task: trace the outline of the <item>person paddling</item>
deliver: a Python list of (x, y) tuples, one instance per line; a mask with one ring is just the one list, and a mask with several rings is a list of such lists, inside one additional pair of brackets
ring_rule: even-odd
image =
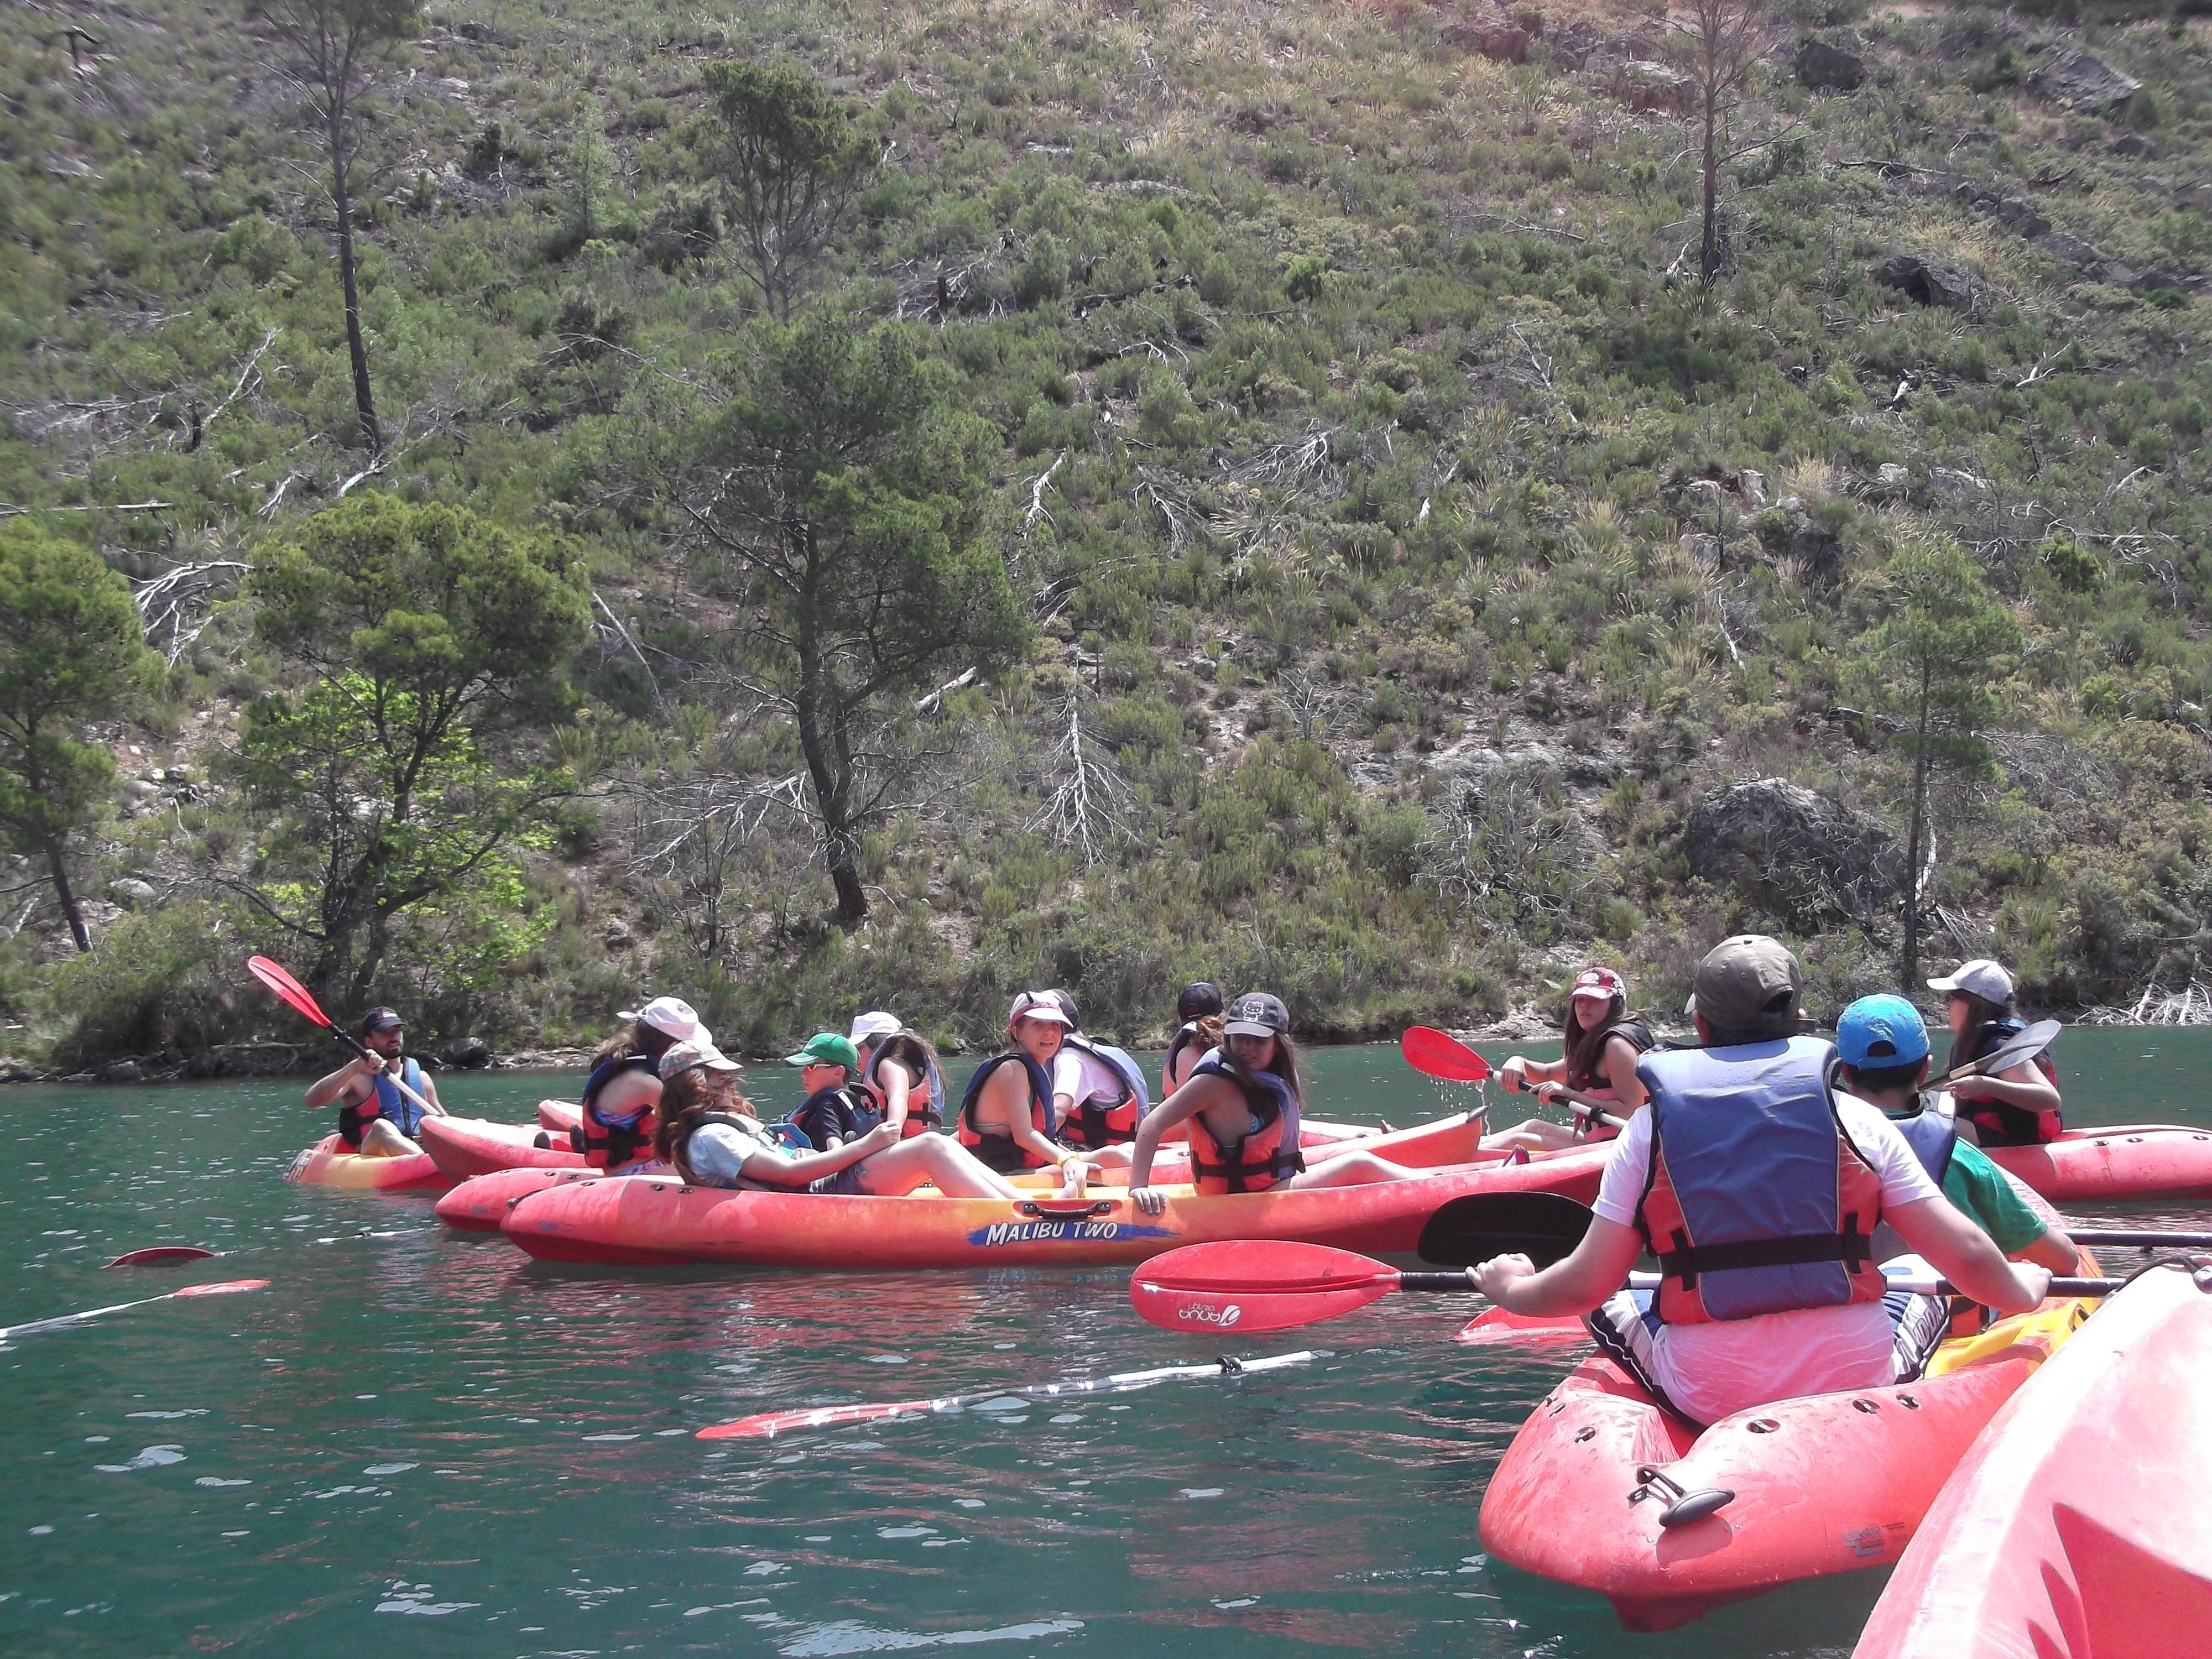
[[(2062, 1100), (2052, 1064), (2045, 1054), (1999, 1073), (1958, 1080), (1949, 1086), (1960, 1121), (1981, 1145), (2029, 1145), (2057, 1139), (2063, 1132)], [(2014, 1011), (2014, 983), (2009, 973), (1994, 960), (1976, 958), (1964, 963), (1949, 975), (1928, 981), (1929, 988), (1945, 993), (1947, 1018), (1954, 1038), (1947, 1069), (1954, 1070), (1996, 1050), (2026, 1027)]]
[(988, 1198), (1018, 1202), (1029, 1197), (942, 1135), (902, 1137), (897, 1127), (884, 1121), (824, 1152), (794, 1152), (776, 1141), (733, 1085), (739, 1068), (708, 1042), (673, 1047), (661, 1059), (664, 1087), (656, 1132), (656, 1152), (689, 1184), (721, 1188), (750, 1188), (853, 1196), (902, 1196), (930, 1183), (948, 1198)]
[(1028, 1169), (1058, 1168), (1078, 1193), (1090, 1173), (1083, 1153), (1058, 1139), (1052, 1069), (1072, 1019), (1062, 1002), (1050, 991), (1024, 991), (1014, 999), (1006, 1024), (1011, 1047), (984, 1061), (969, 1079), (955, 1122), (957, 1142), (988, 1169), (1007, 1175)]
[(689, 1003), (673, 996), (659, 996), (617, 1017), (624, 1023), (592, 1054), (573, 1143), (592, 1166), (617, 1171), (647, 1154), (655, 1138), (652, 1115), (661, 1097), (662, 1083), (658, 1067), (660, 1057), (678, 1042), (712, 1042), (712, 1036)]
[(942, 1129), (945, 1088), (933, 1046), (890, 1012), (873, 1010), (855, 1018), (848, 1040), (855, 1046), (860, 1064), (855, 1079), (873, 1095), (882, 1118), (908, 1139)]
[[(387, 1006), (370, 1009), (361, 1024), (361, 1042), (379, 1058), (375, 1063), (358, 1058), (313, 1083), (305, 1092), (305, 1104), (314, 1110), (337, 1104), (337, 1133), (347, 1146), (359, 1155), (375, 1157), (408, 1156), (422, 1151), (414, 1139), (422, 1115), (447, 1115), (434, 1085), (415, 1058), (404, 1055), (404, 1024), (400, 1015)], [(426, 1103), (419, 1107), (401, 1091), (402, 1084)]]
[(1196, 981), (1186, 987), (1177, 999), (1178, 1029), (1171, 1039), (1163, 1065), (1161, 1097), (1164, 1102), (1185, 1083), (1200, 1059), (1221, 1045), (1224, 1003), (1219, 991), (1212, 982)]
[(2003, 1171), (1957, 1133), (1954, 1122), (1929, 1108), (1920, 1090), (1929, 1073), (1929, 1043), (1920, 1012), (1901, 996), (1878, 995), (1861, 999), (1847, 1007), (1838, 1021), (1836, 1047), (1841, 1062), (1836, 1085), (1842, 1092), (1879, 1108), (1899, 1130), (1952, 1206), (1981, 1228), (2008, 1257), (2024, 1257), (2061, 1274), (2075, 1273), (2081, 1264), (2077, 1248), (2063, 1231), (2032, 1209)]
[[(1774, 1400), (1913, 1379), (1948, 1330), (1948, 1310), (1939, 1297), (1889, 1294), (1873, 1252), (1873, 1230), (1883, 1221), (1967, 1297), (2004, 1313), (2028, 1311), (2042, 1300), (2051, 1273), (2037, 1263), (2008, 1263), (1990, 1237), (1945, 1200), (1902, 1134), (1872, 1105), (1832, 1091), (1834, 1048), (1799, 1034), (1800, 965), (1775, 939), (1741, 935), (1722, 942), (1699, 963), (1691, 1008), (1702, 1048), (1646, 1054), (1638, 1069), (1649, 1101), (1615, 1141), (1586, 1234), (1570, 1256), (1539, 1272), (1524, 1255), (1495, 1256), (1470, 1273), (1478, 1290), (1510, 1311), (1534, 1317), (1584, 1314), (1596, 1344), (1673, 1410), (1698, 1425)], [(1622, 1291), (1640, 1253), (1656, 1254), (1663, 1281), (1656, 1293)]]
[(1299, 1147), (1303, 1093), (1287, 1008), (1272, 994), (1255, 992), (1242, 995), (1224, 1011), (1223, 1046), (1200, 1059), (1187, 1082), (1141, 1121), (1131, 1155), (1131, 1199), (1146, 1214), (1161, 1214), (1167, 1194), (1148, 1182), (1165, 1131), (1188, 1123), (1194, 1189), (1201, 1195), (1364, 1184), (1415, 1178), (1432, 1172), (1409, 1170), (1368, 1152), (1336, 1154), (1309, 1169)]
[(861, 1066), (859, 1054), (850, 1040), (832, 1031), (815, 1034), (799, 1051), (786, 1057), (785, 1065), (798, 1068), (805, 1100), (791, 1116), (790, 1124), (817, 1152), (827, 1152), (866, 1133), (882, 1121), (878, 1102), (856, 1080)]
[[(1642, 1056), (1657, 1047), (1657, 1039), (1642, 1017), (1627, 1012), (1626, 980), (1611, 968), (1591, 967), (1577, 975), (1562, 1023), (1563, 1056), (1559, 1061), (1534, 1060), (1517, 1054), (1509, 1056), (1498, 1073), (1509, 1093), (1530, 1089), (1545, 1105), (1558, 1103), (1564, 1090), (1620, 1107), (1623, 1117), (1643, 1105), (1646, 1093), (1635, 1072)], [(1619, 1132), (1579, 1113), (1571, 1126), (1534, 1118), (1483, 1139), (1483, 1150), (1554, 1150), (1587, 1140), (1607, 1140)]]

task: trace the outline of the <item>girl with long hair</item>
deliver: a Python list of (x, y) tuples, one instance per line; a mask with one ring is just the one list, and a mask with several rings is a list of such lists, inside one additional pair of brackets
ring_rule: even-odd
[[(2049, 1058), (2039, 1055), (1996, 1073), (1956, 1080), (1948, 1091), (1955, 1104), (1955, 1122), (1984, 1146), (2027, 1145), (2055, 1139), (2063, 1131), (2063, 1101)], [(1992, 959), (1975, 959), (1963, 963), (1950, 975), (1926, 981), (1930, 988), (1945, 994), (1947, 1018), (1954, 1038), (1945, 1069), (1954, 1070), (1991, 1053), (2025, 1028), (2014, 1009), (2014, 984), (2009, 973)]]
[[(1625, 979), (1612, 969), (1594, 966), (1578, 974), (1562, 1019), (1563, 1058), (1556, 1061), (1533, 1060), (1516, 1054), (1505, 1060), (1498, 1073), (1509, 1093), (1531, 1090), (1543, 1104), (1556, 1104), (1563, 1089), (1619, 1106), (1623, 1117), (1644, 1104), (1645, 1091), (1635, 1072), (1642, 1055), (1656, 1046), (1656, 1038), (1642, 1018), (1627, 1012)], [(1620, 1132), (1579, 1115), (1571, 1127), (1534, 1117), (1483, 1139), (1484, 1150), (1557, 1150), (1583, 1141), (1609, 1139)]]

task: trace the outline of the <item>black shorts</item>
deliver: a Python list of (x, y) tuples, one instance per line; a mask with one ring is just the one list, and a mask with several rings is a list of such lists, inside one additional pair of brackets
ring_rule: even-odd
[(806, 1193), (845, 1195), (866, 1195), (860, 1180), (859, 1162), (844, 1169), (811, 1182), (804, 1189)]

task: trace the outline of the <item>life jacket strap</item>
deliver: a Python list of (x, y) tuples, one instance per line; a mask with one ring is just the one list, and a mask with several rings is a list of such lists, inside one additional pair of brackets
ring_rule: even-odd
[(1872, 1236), (1859, 1230), (1856, 1216), (1840, 1233), (1696, 1246), (1679, 1230), (1672, 1235), (1673, 1249), (1658, 1255), (1662, 1274), (1680, 1279), (1685, 1291), (1694, 1289), (1700, 1273), (1840, 1261), (1853, 1273), (1863, 1271), (1872, 1261)]

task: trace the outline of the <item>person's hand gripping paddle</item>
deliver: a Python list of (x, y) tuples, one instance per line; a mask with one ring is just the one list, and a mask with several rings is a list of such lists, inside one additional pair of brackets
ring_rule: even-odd
[(427, 1113), (436, 1111), (422, 1096), (408, 1087), (387, 1065), (384, 1058), (337, 1026), (308, 991), (281, 965), (264, 957), (254, 956), (246, 963), (249, 972), (291, 1008), (329, 1032), (339, 1042), (390, 1079), (401, 1094)]

